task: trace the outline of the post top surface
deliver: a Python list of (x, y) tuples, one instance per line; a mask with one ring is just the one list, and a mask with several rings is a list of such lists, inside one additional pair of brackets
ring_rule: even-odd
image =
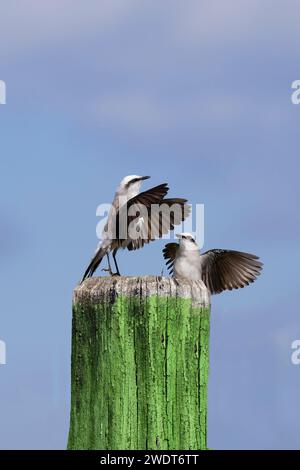
[(86, 279), (83, 283), (75, 288), (73, 298), (73, 304), (82, 303), (98, 303), (112, 296), (123, 295), (129, 297), (149, 297), (154, 295), (162, 297), (176, 297), (192, 299), (194, 306), (210, 307), (210, 295), (208, 290), (202, 281), (191, 281), (184, 279), (177, 279), (159, 276), (122, 276), (108, 277), (95, 277)]

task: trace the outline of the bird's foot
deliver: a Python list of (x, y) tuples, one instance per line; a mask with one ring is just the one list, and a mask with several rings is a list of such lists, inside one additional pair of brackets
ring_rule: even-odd
[(114, 273), (110, 270), (112, 269), (107, 268), (103, 268), (102, 271), (105, 272), (109, 273), (109, 275), (113, 277), (116, 276), (120, 276), (120, 273)]
[(113, 273), (112, 272), (110, 268), (103, 268), (102, 271), (105, 272), (109, 273), (110, 276), (113, 276), (115, 274)]

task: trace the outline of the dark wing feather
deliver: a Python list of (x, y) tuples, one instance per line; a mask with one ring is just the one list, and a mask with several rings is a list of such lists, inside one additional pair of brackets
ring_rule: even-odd
[[(191, 208), (186, 204), (187, 200), (180, 198), (164, 199), (169, 189), (167, 184), (162, 184), (139, 194), (128, 201), (127, 207), (121, 207), (117, 215), (117, 238), (119, 246), (122, 246), (125, 239), (120, 233), (119, 229), (120, 221), (125, 221), (130, 232), (125, 237), (131, 241), (126, 247), (130, 250), (134, 250), (142, 247), (147, 243), (163, 236), (188, 217)], [(143, 217), (143, 222), (140, 218)]]
[[(127, 205), (122, 206), (119, 210), (116, 216), (116, 240), (119, 246), (122, 246), (123, 241), (128, 239), (128, 227), (136, 221), (137, 222), (140, 216), (144, 209), (146, 210), (147, 214), (152, 204), (159, 204), (166, 195), (169, 190), (169, 186), (165, 183), (158, 186), (152, 188), (146, 191), (140, 193), (136, 196), (132, 198), (128, 201)], [(135, 249), (141, 247), (139, 246), (133, 248), (133, 243), (128, 244), (128, 249)], [(124, 223), (125, 233), (120, 228), (120, 224)], [(139, 239), (133, 241), (139, 245)]]
[(177, 253), (179, 246), (179, 244), (175, 243), (170, 243), (166, 244), (164, 249), (163, 250), (163, 254), (164, 258), (166, 261), (167, 269), (169, 270), (169, 274), (172, 275), (173, 273), (174, 267), (174, 263)]
[(205, 252), (201, 256), (202, 280), (213, 295), (214, 294), (219, 293), (227, 289), (229, 290), (242, 288), (255, 281), (260, 274), (263, 264), (256, 255), (237, 251), (216, 249)]

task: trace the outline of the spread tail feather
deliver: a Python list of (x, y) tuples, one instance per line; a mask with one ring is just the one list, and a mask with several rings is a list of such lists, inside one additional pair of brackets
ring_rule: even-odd
[(85, 272), (81, 282), (82, 283), (86, 278), (91, 277), (96, 270), (100, 264), (104, 256), (106, 255), (107, 251), (107, 247), (100, 247), (98, 251), (97, 251), (95, 255), (92, 259), (88, 267)]

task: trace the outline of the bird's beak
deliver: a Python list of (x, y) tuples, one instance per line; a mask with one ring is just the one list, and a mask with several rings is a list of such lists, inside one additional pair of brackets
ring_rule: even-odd
[(140, 179), (141, 181), (146, 180), (150, 178), (150, 176), (142, 176)]
[(179, 233), (175, 235), (177, 236), (176, 237), (179, 239), (183, 238), (181, 237), (183, 236)]

